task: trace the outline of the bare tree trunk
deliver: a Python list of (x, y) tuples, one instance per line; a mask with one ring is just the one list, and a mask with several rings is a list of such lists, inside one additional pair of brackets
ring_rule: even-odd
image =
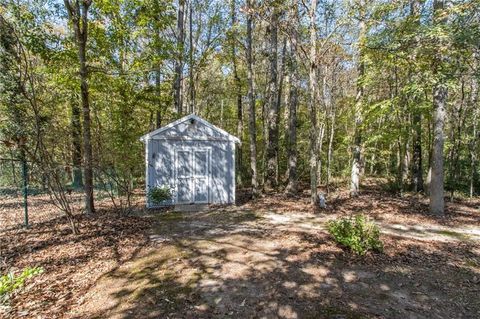
[(332, 108), (330, 116), (330, 131), (328, 148), (327, 161), (327, 167), (326, 182), (327, 194), (329, 191), (329, 186), (331, 178), (331, 165), (333, 158), (333, 145), (335, 130), (335, 126), (336, 114), (335, 110), (332, 104)]
[(82, 175), (82, 139), (81, 112), (76, 99), (72, 97), (71, 104), (71, 109), (72, 115), (71, 120), (72, 148), (72, 162), (73, 166), (72, 175), (72, 187), (76, 189), (84, 187)]
[(353, 145), (352, 149), (353, 155), (351, 174), (350, 195), (353, 196), (358, 196), (359, 192), (361, 168), (361, 147), (362, 139), (361, 135), (362, 115), (362, 107), (364, 95), (364, 87), (362, 83), (365, 71), (362, 43), (366, 33), (364, 10), (365, 10), (363, 1), (362, 1), (359, 27), (360, 31), (359, 42), (359, 55), (358, 68), (357, 91), (355, 102), (355, 128)]
[[(418, 97), (414, 95), (413, 100), (414, 107), (412, 119), (413, 133), (413, 138), (412, 175), (412, 181), (413, 191), (417, 193), (422, 192), (424, 188), (422, 160), (422, 116), (417, 106), (419, 101)], [(420, 9), (418, 0), (412, 0), (410, 3), (410, 15), (413, 16), (415, 22), (418, 26), (420, 20), (419, 11)], [(413, 60), (416, 60), (416, 53), (414, 51)], [(415, 78), (415, 75), (411, 74), (411, 76)]]
[(474, 122), (473, 127), (472, 138), (470, 144), (470, 177), (469, 194), (471, 199), (474, 195), (475, 191), (474, 187), (476, 172), (477, 157), (476, 154), (477, 147), (477, 142), (479, 138), (477, 131), (478, 112), (474, 112)]
[[(237, 67), (237, 46), (236, 48), (237, 34), (236, 4), (236, 0), (231, 0), (231, 27), (232, 29), (231, 50), (233, 69), (236, 96), (237, 108), (237, 136), (241, 141), (243, 137), (243, 117), (242, 94), (242, 90), (240, 76), (239, 78)], [(243, 154), (241, 144), (237, 148), (237, 155), (236, 157), (237, 161), (236, 166), (238, 169), (239, 174), (236, 174), (237, 180), (238, 185), (242, 185), (243, 180), (242, 178), (244, 170), (243, 167)]]
[[(431, 171), (430, 196), (430, 213), (441, 216), (445, 215), (444, 214), (444, 157), (443, 153), (444, 147), (444, 126), (446, 111), (445, 109), (446, 105), (448, 91), (441, 74), (438, 70), (434, 73), (437, 75), (437, 82), (433, 89), (433, 104), (434, 112), (433, 116), (434, 124), (434, 129)], [(435, 13), (434, 19), (439, 20), (436, 24), (441, 23), (444, 18), (439, 17), (444, 8), (444, 4), (442, 0), (434, 0), (433, 5)], [(440, 53), (438, 53), (436, 59), (438, 63), (442, 63), (444, 59)], [(438, 69), (438, 65), (434, 67)]]
[(444, 215), (444, 161), (443, 157), (444, 141), (444, 124), (446, 111), (445, 110), (445, 106), (447, 98), (447, 89), (445, 85), (438, 82), (435, 86), (433, 94), (434, 94), (433, 100), (434, 106), (434, 135), (432, 155), (430, 190), (430, 213), (437, 215)]
[(267, 122), (268, 130), (267, 138), (266, 161), (267, 165), (266, 172), (265, 189), (268, 191), (274, 190), (278, 185), (277, 173), (278, 159), (278, 149), (279, 131), (278, 127), (279, 123), (279, 112), (277, 100), (278, 96), (278, 72), (277, 68), (278, 48), (278, 27), (279, 11), (277, 7), (274, 7), (271, 17), (270, 23), (268, 27), (270, 37), (269, 42), (270, 46), (269, 55), (269, 75), (270, 75), (268, 87), (269, 87), (269, 97), (267, 117)]
[(174, 105), (175, 109), (179, 114), (183, 114), (182, 84), (183, 70), (184, 39), (184, 18), (185, 4), (185, 0), (179, 0), (178, 3), (177, 28), (176, 33), (177, 58), (175, 61), (175, 65), (174, 69), (175, 73), (174, 83), (173, 87), (174, 91)]
[(162, 124), (162, 114), (161, 95), (161, 78), (160, 67), (158, 67), (158, 69), (155, 74), (156, 94), (157, 94), (158, 102), (158, 107), (156, 113), (155, 129), (156, 128), (160, 128)]
[(317, 145), (317, 167), (317, 185), (321, 185), (322, 181), (322, 164), (323, 164), (321, 155), (323, 150), (323, 143), (325, 135), (326, 126), (324, 121), (322, 120), (325, 120), (325, 116), (323, 117), (322, 117), (320, 121), (321, 123), (319, 129)]
[(311, 124), (310, 129), (310, 178), (311, 200), (311, 205), (316, 205), (317, 201), (317, 115), (315, 102), (316, 94), (316, 73), (317, 63), (316, 59), (317, 55), (316, 44), (316, 14), (317, 0), (311, 0), (311, 3), (309, 11), (310, 21), (309, 31), (310, 35), (309, 79), (309, 88), (310, 92), (309, 97), (308, 106)]
[(413, 116), (413, 146), (412, 183), (414, 192), (419, 192), (423, 191), (423, 180), (422, 157), (422, 149), (421, 142), (422, 144), (421, 134), (422, 136), (421, 127), (421, 115), (417, 109)]
[[(471, 101), (472, 107), (474, 115), (473, 116), (473, 126), (472, 135), (470, 141), (469, 149), (470, 153), (470, 179), (469, 194), (472, 198), (475, 192), (474, 186), (476, 174), (477, 154), (478, 145), (478, 141), (480, 137), (477, 131), (479, 113), (478, 98), (478, 80), (474, 77), (472, 78)], [(476, 53), (474, 55), (476, 58)]]
[(247, 0), (247, 45), (246, 49), (247, 71), (248, 93), (248, 105), (249, 119), (248, 123), (249, 129), (250, 155), (251, 180), (252, 188), (252, 192), (254, 197), (258, 196), (258, 184), (257, 161), (256, 132), (255, 100), (254, 93), (253, 70), (252, 38), (253, 20), (252, 22), (253, 10), (251, 0)]
[(92, 164), (93, 160), (91, 138), (91, 125), (89, 99), (88, 78), (88, 72), (86, 58), (86, 50), (88, 31), (88, 10), (91, 4), (91, 0), (76, 1), (64, 0), (64, 3), (74, 30), (76, 42), (78, 50), (79, 65), (79, 69), (81, 84), (81, 96), (83, 119), (84, 164), (85, 192), (85, 210), (87, 214), (91, 214), (95, 212), (94, 204), (93, 185), (93, 171)]
[(188, 113), (195, 113), (195, 92), (194, 69), (194, 57), (193, 34), (193, 0), (190, 0), (189, 5), (189, 109)]
[(288, 109), (288, 121), (286, 145), (288, 166), (287, 171), (288, 182), (285, 191), (288, 194), (295, 194), (297, 191), (297, 134), (296, 130), (297, 120), (298, 94), (299, 81), (298, 70), (298, 65), (297, 61), (298, 57), (297, 47), (298, 43), (298, 33), (297, 29), (298, 17), (298, 11), (297, 2), (293, 1), (290, 13), (291, 21), (294, 21), (294, 25), (292, 28), (292, 39), (287, 41), (287, 52), (288, 56), (287, 63), (287, 67), (290, 78), (289, 85), (289, 90), (288, 105), (286, 105), (286, 109)]

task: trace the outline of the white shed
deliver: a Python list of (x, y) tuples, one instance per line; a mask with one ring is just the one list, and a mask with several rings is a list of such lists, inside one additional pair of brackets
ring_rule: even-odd
[(212, 203), (219, 204), (228, 204), (235, 203), (235, 144), (240, 142), (238, 138), (215, 126), (194, 114), (191, 114), (145, 135), (139, 139), (145, 143), (146, 191), (153, 187), (168, 187), (173, 195), (171, 200), (156, 204), (147, 201), (147, 208), (159, 206), (181, 204), (208, 204)]

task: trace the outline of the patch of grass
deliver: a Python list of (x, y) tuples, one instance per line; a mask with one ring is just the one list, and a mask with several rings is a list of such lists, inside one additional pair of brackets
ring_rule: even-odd
[(119, 272), (115, 275), (122, 278), (128, 278), (129, 286), (121, 297), (127, 302), (140, 303), (143, 310), (148, 310), (152, 307), (152, 311), (161, 308), (162, 312), (174, 312), (179, 310), (184, 306), (187, 299), (191, 297), (193, 290), (198, 282), (201, 278), (197, 272), (186, 269), (186, 265), (183, 261), (189, 255), (178, 246), (174, 245), (165, 245), (160, 249), (156, 249), (145, 256), (137, 260), (128, 268), (125, 271)]
[(234, 221), (238, 222), (247, 221), (252, 221), (257, 220), (261, 218), (255, 211), (244, 211), (233, 215), (233, 217)]
[(441, 230), (437, 232), (438, 234), (446, 236), (455, 238), (462, 241), (468, 240), (470, 238), (469, 236), (458, 232), (447, 230)]
[(171, 211), (173, 212), (169, 212), (158, 214), (156, 217), (156, 219), (161, 222), (162, 221), (177, 221), (182, 220), (185, 218), (182, 212), (175, 212)]

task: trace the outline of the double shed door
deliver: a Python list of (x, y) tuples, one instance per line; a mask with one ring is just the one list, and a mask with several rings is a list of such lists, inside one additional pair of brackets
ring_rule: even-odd
[(175, 163), (176, 185), (176, 204), (207, 203), (209, 202), (210, 162), (210, 148), (177, 148), (175, 154), (176, 158)]

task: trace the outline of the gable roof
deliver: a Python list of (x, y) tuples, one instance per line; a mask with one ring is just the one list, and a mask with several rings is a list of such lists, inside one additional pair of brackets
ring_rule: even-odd
[(169, 124), (159, 128), (140, 137), (140, 141), (144, 142), (152, 137), (168, 130), (175, 127), (182, 123), (183, 123), (192, 119), (202, 124), (215, 131), (221, 135), (225, 137), (226, 140), (232, 141), (236, 143), (240, 143), (240, 140), (238, 138), (222, 129), (212, 124), (196, 115), (192, 113), (192, 114), (183, 117)]

